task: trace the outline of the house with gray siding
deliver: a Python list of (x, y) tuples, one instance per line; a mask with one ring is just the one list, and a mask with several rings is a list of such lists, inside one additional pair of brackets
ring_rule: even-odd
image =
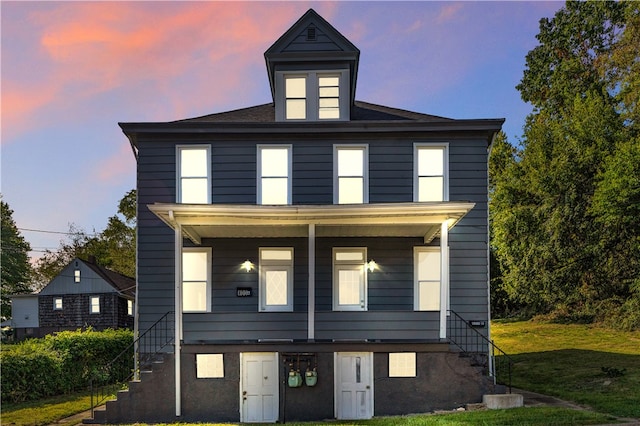
[(354, 419), (456, 408), (482, 399), (494, 384), (469, 357), (460, 356), (467, 343), (454, 340), (450, 330), (454, 316), (487, 338), (489, 333), (487, 154), (504, 119), (452, 119), (355, 100), (360, 50), (311, 9), (265, 51), (267, 79), (273, 99), (267, 104), (170, 122), (119, 123), (136, 156), (138, 205), (137, 330), (142, 333), (163, 318), (171, 318), (173, 343), (161, 349), (163, 362), (157, 363), (91, 421), (98, 423), (198, 421), (207, 422), (280, 422), (297, 420)]
[(12, 295), (12, 326), (16, 340), (32, 337), (40, 337), (60, 331), (91, 328), (98, 330), (124, 328), (134, 328), (135, 280), (96, 264), (95, 258), (91, 257), (88, 261), (78, 258), (74, 259), (38, 293), (25, 295)]

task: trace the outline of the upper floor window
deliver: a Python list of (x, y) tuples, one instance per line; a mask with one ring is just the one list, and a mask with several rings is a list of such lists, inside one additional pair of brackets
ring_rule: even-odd
[(334, 145), (334, 204), (357, 204), (368, 203), (368, 147), (365, 145)]
[(259, 295), (260, 301), (260, 311), (293, 311), (293, 248), (260, 248), (260, 291)]
[(437, 201), (448, 201), (448, 145), (420, 144), (414, 144), (414, 201), (422, 202)]
[(259, 145), (257, 154), (258, 158), (257, 177), (257, 203), (264, 205), (284, 205), (291, 204), (291, 146)]
[(79, 269), (75, 269), (74, 272), (74, 281), (75, 283), (79, 283), (81, 280), (81, 271)]
[(282, 72), (276, 73), (276, 85), (277, 89), (276, 98), (276, 117), (278, 121), (293, 120), (319, 121), (324, 120), (349, 120), (348, 70), (334, 71)]
[(127, 315), (129, 316), (133, 316), (133, 301), (131, 300), (127, 300)]
[(211, 277), (210, 279), (211, 252), (210, 248), (184, 248), (182, 255), (182, 306), (183, 312), (209, 312), (211, 309)]
[(210, 146), (177, 146), (177, 202), (189, 204), (207, 204), (211, 202), (210, 161)]

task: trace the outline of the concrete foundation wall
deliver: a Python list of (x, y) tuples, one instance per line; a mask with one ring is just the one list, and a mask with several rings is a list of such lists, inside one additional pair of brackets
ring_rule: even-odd
[[(182, 417), (175, 417), (174, 369), (173, 354), (166, 354), (164, 363), (155, 364), (152, 372), (144, 372), (140, 381), (131, 383), (129, 391), (119, 392), (118, 401), (108, 402), (106, 412), (96, 414), (95, 422), (111, 424), (119, 423), (195, 422), (238, 422), (240, 418), (240, 352), (224, 352), (224, 378), (196, 378), (196, 353), (182, 353)], [(388, 353), (377, 351), (374, 355), (374, 416), (410, 414), (457, 408), (466, 404), (481, 402), (483, 395), (494, 391), (491, 381), (482, 375), (482, 367), (474, 366), (471, 358), (462, 357), (455, 352), (417, 352), (416, 357), (417, 377), (389, 377)], [(317, 362), (318, 379), (316, 386), (310, 387), (289, 388), (286, 383), (289, 367), (282, 353), (279, 358), (279, 422), (321, 420), (334, 418), (334, 352), (316, 352), (313, 358), (313, 363)], [(307, 364), (301, 364), (302, 373)]]

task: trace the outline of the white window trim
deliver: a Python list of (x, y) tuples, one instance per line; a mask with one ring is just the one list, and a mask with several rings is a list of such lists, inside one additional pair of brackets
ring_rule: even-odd
[(344, 149), (363, 150), (363, 204), (369, 204), (369, 155), (368, 144), (333, 144), (333, 204), (339, 204), (339, 187), (338, 164), (338, 151)]
[[(54, 297), (53, 302), (53, 310), (63, 310), (64, 306), (63, 301), (63, 297)], [(57, 301), (60, 301), (60, 307), (57, 306)]]
[(134, 314), (134, 307), (135, 305), (133, 300), (127, 299), (127, 315), (129, 316), (133, 316)]
[[(301, 122), (350, 121), (350, 78), (348, 69), (328, 69), (326, 70), (301, 70), (279, 71), (275, 73), (276, 90), (275, 94), (276, 102), (276, 121)], [(286, 113), (285, 76), (300, 77), (306, 77), (306, 119), (286, 119)], [(318, 76), (339, 76), (339, 118), (323, 119), (319, 119), (319, 89)]]
[(440, 297), (438, 310), (427, 310), (421, 309), (420, 304), (419, 277), (419, 261), (419, 253), (424, 252), (429, 252), (438, 253), (441, 257), (440, 261), (442, 264), (442, 257), (441, 248), (436, 246), (419, 246), (414, 248), (414, 311), (440, 312), (443, 308), (442, 301), (442, 296), (445, 289), (445, 282), (443, 279), (443, 274), (442, 265), (440, 269), (439, 290)]
[[(100, 301), (101, 297), (99, 296), (90, 296), (89, 301), (89, 308), (90, 314), (100, 314), (101, 310), (101, 303)], [(97, 307), (97, 311), (94, 311), (94, 307), (93, 300), (96, 299), (97, 299), (98, 302)]]
[(182, 188), (181, 153), (183, 150), (196, 149), (200, 150), (205, 149), (207, 160), (206, 164), (207, 170), (207, 199), (206, 204), (210, 204), (212, 201), (212, 177), (211, 154), (211, 145), (176, 145), (176, 152), (175, 156), (176, 162), (176, 203), (182, 203)]
[[(368, 275), (366, 267), (367, 257), (367, 247), (334, 247), (332, 250), (332, 306), (333, 311), (368, 311)], [(338, 274), (336, 273), (339, 265), (346, 265), (350, 266), (361, 265), (363, 272), (364, 285), (363, 296), (363, 302), (360, 307), (353, 306), (351, 307), (340, 306), (338, 302), (339, 291), (337, 282)], [(355, 261), (336, 261), (336, 252), (359, 252), (363, 254), (362, 263)]]
[[(207, 267), (206, 276), (206, 306), (204, 311), (200, 310), (194, 311), (181, 309), (183, 314), (196, 313), (211, 312), (212, 308), (212, 261), (212, 251), (211, 247), (185, 247), (181, 250), (184, 252), (201, 252), (206, 254), (206, 269)], [(183, 277), (181, 277), (180, 281), (181, 289), (184, 293)], [(182, 294), (181, 299), (185, 298)], [(183, 270), (181, 267), (181, 271)]]
[(279, 149), (287, 149), (288, 172), (287, 179), (287, 205), (292, 205), (292, 177), (293, 169), (292, 152), (293, 148), (291, 144), (280, 145), (272, 144), (257, 144), (256, 185), (256, 197), (258, 205), (262, 205), (262, 165), (261, 158), (263, 149), (268, 149), (272, 148)]
[[(293, 312), (294, 308), (293, 304), (294, 270), (294, 249), (291, 247), (261, 247), (259, 251), (259, 308), (260, 312)], [(274, 267), (285, 267), (289, 270), (287, 285), (287, 305), (266, 305), (266, 272)], [(291, 261), (281, 260), (266, 260), (262, 258), (262, 252), (267, 250), (289, 251), (291, 254)]]
[(433, 149), (443, 149), (443, 202), (449, 201), (449, 143), (445, 142), (439, 143), (414, 143), (413, 156), (413, 202), (419, 202), (419, 177), (418, 173), (419, 169), (418, 164), (419, 159), (418, 152), (420, 148)]

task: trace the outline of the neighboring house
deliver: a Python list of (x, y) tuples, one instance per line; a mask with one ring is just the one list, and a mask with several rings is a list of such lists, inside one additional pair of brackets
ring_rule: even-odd
[(76, 258), (39, 292), (34, 294), (12, 296), (12, 327), (17, 341), (29, 337), (39, 337), (59, 331), (91, 327), (96, 330), (102, 330), (108, 328), (133, 328), (134, 320), (135, 280), (98, 265), (93, 257), (86, 261)]
[(177, 338), (164, 355), (164, 361), (95, 416), (94, 422), (115, 423), (192, 421), (268, 422), (335, 418), (348, 419), (455, 408), (479, 400), (493, 385), (455, 346), (448, 328), (455, 313), (474, 324), (486, 337), (489, 333), (487, 158), (491, 143), (504, 119), (452, 119), (354, 101), (360, 50), (311, 9), (266, 51), (265, 56), (273, 103), (173, 122), (119, 124), (131, 142), (137, 162), (138, 226), (138, 330), (144, 331), (173, 310)]

